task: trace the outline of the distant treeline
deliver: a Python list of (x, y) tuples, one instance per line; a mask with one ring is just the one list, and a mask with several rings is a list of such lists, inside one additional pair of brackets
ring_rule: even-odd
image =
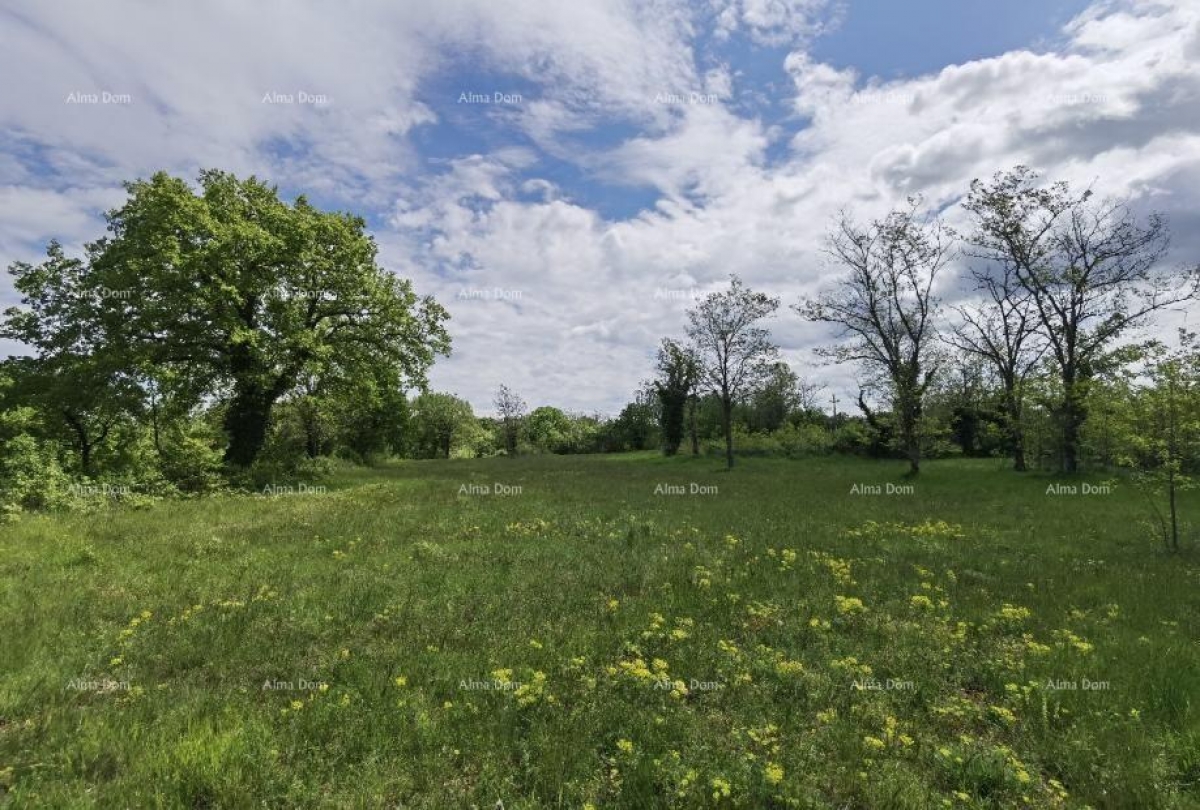
[(547, 403), (531, 409), (505, 386), (495, 399), (496, 417), (477, 417), (466, 400), (427, 389), (428, 368), (451, 349), (446, 310), (379, 265), (361, 217), (315, 210), (303, 197), (286, 204), (273, 187), (218, 171), (202, 172), (198, 188), (162, 173), (127, 185), (128, 201), (107, 215), (108, 231), (74, 258), (53, 241), (42, 264), (14, 263), (8, 270), (23, 301), (0, 316), (0, 336), (23, 344), (31, 354), (0, 362), (0, 508), (6, 514), (96, 500), (207, 492), (232, 485), (255, 488), (320, 475), (331, 463), (543, 453), (607, 453), (654, 450), (675, 454), (721, 454), (731, 468), (737, 455), (808, 456), (832, 452), (905, 459), (915, 475), (923, 458), (953, 455), (1010, 457), (1016, 471), (1035, 465), (1072, 473), (1084, 466), (1127, 467), (1168, 496), (1174, 525), (1175, 492), (1195, 470), (1200, 432), (1200, 379), (1194, 335), (1182, 333), (1174, 346), (1138, 339), (1161, 311), (1195, 302), (1200, 274), (1195, 266), (1167, 267), (1167, 224), (1154, 214), (1141, 220), (1120, 202), (1100, 201), (1020, 167), (973, 184), (961, 203), (972, 227), (960, 235), (914, 201), (864, 225), (839, 216), (824, 243), (825, 265), (797, 271), (834, 281), (790, 306), (794, 317), (833, 327), (838, 341), (817, 351), (825, 362), (853, 364), (859, 375), (854, 402), (838, 401), (784, 363), (767, 327), (781, 300), (746, 287), (737, 275), (689, 311), (685, 337), (661, 341), (652, 379), (630, 385), (636, 392), (616, 417), (567, 413)]

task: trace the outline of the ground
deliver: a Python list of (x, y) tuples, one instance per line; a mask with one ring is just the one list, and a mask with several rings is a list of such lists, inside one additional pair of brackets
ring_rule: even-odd
[[(506, 807), (1011, 807), (1200, 808), (1200, 558), (1163, 553), (1148, 526), (1146, 501), (1126, 482), (1084, 477), (1048, 494), (1060, 478), (1010, 472), (1000, 460), (928, 462), (917, 480), (902, 478), (903, 464), (860, 460), (747, 460), (730, 474), (712, 459), (660, 459), (644, 456), (409, 462), (341, 474), (325, 486), (25, 519), (0, 528), (0, 807)], [(1189, 493), (1184, 512), (1195, 516), (1200, 499)]]

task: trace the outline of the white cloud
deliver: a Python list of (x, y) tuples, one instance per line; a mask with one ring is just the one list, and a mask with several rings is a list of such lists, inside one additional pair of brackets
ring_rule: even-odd
[(814, 36), (836, 24), (839, 18), (840, 7), (825, 0), (713, 0), (712, 5), (716, 13), (715, 29), (718, 36), (727, 37), (738, 31), (744, 31), (755, 41), (762, 44), (779, 45)]
[[(0, 16), (0, 73), (22, 76), (0, 98), (0, 246), (6, 258), (23, 257), (52, 234), (69, 243), (100, 235), (98, 213), (110, 205), (118, 182), (160, 167), (190, 175), (198, 165), (260, 172), (284, 184), (346, 198), (355, 209), (384, 214), (378, 236), (383, 262), (444, 302), (451, 312), (456, 355), (435, 367), (434, 382), (489, 411), (492, 391), (505, 381), (534, 403), (615, 412), (646, 373), (659, 338), (680, 333), (691, 297), (718, 288), (731, 271), (791, 303), (834, 273), (820, 253), (821, 238), (839, 208), (874, 217), (917, 191), (938, 206), (953, 204), (972, 178), (1027, 162), (1048, 176), (1137, 196), (1139, 203), (1164, 209), (1176, 222), (1177, 259), (1200, 252), (1197, 194), (1200, 160), (1200, 9), (1185, 0), (1099, 4), (1066, 27), (1062, 47), (1048, 52), (1016, 51), (889, 83), (815, 61), (803, 43), (836, 18), (836, 5), (814, 0), (722, 0), (695, 7), (678, 0), (561, 3), (537, 0), (357, 3), (353, 10), (310, 4), (171, 3), (47, 4), (14, 0)], [(435, 160), (424, 159), (414, 136), (439, 121), (432, 92), (499, 90), (509, 79), (537, 89), (504, 116), (516, 143)], [(736, 103), (755, 91), (734, 63), (714, 65), (695, 43), (706, 32), (794, 47), (778, 69), (789, 81), (791, 119), (768, 123)], [(550, 166), (564, 162), (586, 179), (658, 194), (656, 206), (626, 219), (608, 220)], [(813, 369), (810, 347), (828, 334), (784, 309), (771, 327), (795, 366), (845, 387), (848, 370)], [(62, 104), (67, 91), (131, 93), (133, 105), (83, 106)], [(446, 89), (434, 80), (466, 61), (494, 85)], [(328, 105), (263, 105), (266, 90), (325, 93)], [(597, 147), (585, 137), (613, 120), (632, 130), (619, 144)], [(44, 164), (60, 173), (52, 186), (36, 168)]]

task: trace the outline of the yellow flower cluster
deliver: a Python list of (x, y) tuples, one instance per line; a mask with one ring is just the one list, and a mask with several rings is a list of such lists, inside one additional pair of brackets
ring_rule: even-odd
[(1070, 647), (1081, 653), (1086, 654), (1091, 653), (1094, 649), (1094, 645), (1078, 636), (1068, 629), (1056, 630), (1053, 634), (1058, 641), (1059, 647)]
[(527, 521), (517, 521), (506, 526), (506, 532), (511, 535), (526, 538), (543, 535), (551, 528), (551, 524), (541, 518), (538, 518)]
[(854, 597), (849, 597), (838, 595), (835, 599), (837, 610), (841, 615), (853, 615), (865, 612), (866, 608), (861, 599)]
[(1004, 621), (1014, 623), (1020, 622), (1031, 617), (1032, 613), (1028, 608), (1005, 603), (997, 613), (997, 618)]
[(779, 764), (768, 762), (764, 768), (764, 778), (770, 785), (777, 785), (782, 782), (785, 774), (784, 769)]
[(767, 555), (773, 559), (778, 559), (780, 563), (779, 568), (780, 571), (786, 571), (791, 570), (795, 563), (797, 558), (797, 552), (791, 549), (784, 549), (778, 552), (773, 548), (767, 548)]
[(145, 610), (138, 615), (133, 617), (119, 635), (119, 639), (122, 643), (132, 637), (136, 632), (139, 626), (148, 621), (153, 617), (153, 612)]
[(177, 617), (169, 618), (167, 624), (172, 627), (178, 622), (185, 622), (189, 620), (196, 614), (202, 611), (204, 607), (203, 603), (198, 603), (189, 607), (185, 608), (183, 612)]
[(850, 656), (844, 658), (830, 660), (830, 667), (850, 674), (868, 676), (874, 672), (869, 665), (864, 664), (860, 664), (856, 657)]
[(852, 561), (838, 558), (824, 552), (812, 551), (810, 555), (829, 570), (836, 582), (840, 585), (847, 587), (857, 584), (852, 576)]
[(553, 704), (557, 702), (555, 696), (546, 689), (547, 675), (540, 671), (534, 671), (530, 680), (520, 685), (513, 694), (519, 707), (527, 707), (542, 702)]
[(947, 523), (946, 521), (933, 521), (927, 520), (919, 524), (907, 524), (896, 522), (884, 522), (868, 521), (860, 527), (846, 530), (843, 535), (848, 538), (875, 540), (883, 540), (896, 538), (919, 539), (962, 539), (966, 535), (961, 525)]

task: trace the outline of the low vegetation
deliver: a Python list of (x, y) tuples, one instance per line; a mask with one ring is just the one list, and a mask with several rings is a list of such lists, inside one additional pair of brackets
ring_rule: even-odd
[[(11, 807), (598, 807), (1024, 807), (1181, 808), (1200, 806), (1199, 565), (1191, 549), (1167, 556), (1131, 479), (1012, 474), (1001, 459), (928, 461), (914, 483), (902, 461), (745, 459), (729, 474), (720, 458), (645, 455), (399, 462), (369, 470), (347, 467), (320, 485), (108, 509), (102, 514), (29, 515), (0, 534), (0, 790)], [(1179, 493), (1183, 514), (1195, 508), (1195, 492)]]

